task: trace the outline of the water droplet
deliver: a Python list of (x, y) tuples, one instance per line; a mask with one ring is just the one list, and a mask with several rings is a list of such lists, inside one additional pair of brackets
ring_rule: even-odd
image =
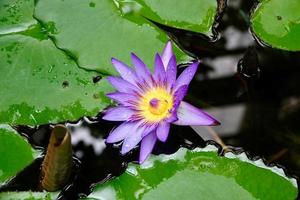
[(51, 65), (48, 71), (50, 74), (52, 71), (55, 66), (56, 65)]
[(95, 7), (96, 4), (94, 2), (90, 2), (89, 5), (91, 7)]
[(96, 94), (93, 94), (93, 98), (96, 99), (98, 99), (100, 97), (98, 93), (94, 93)]
[(95, 83), (99, 82), (102, 78), (103, 77), (99, 75), (94, 77), (93, 78), (93, 83)]
[(64, 88), (68, 87), (69, 86), (69, 82), (67, 81), (63, 81), (62, 86)]

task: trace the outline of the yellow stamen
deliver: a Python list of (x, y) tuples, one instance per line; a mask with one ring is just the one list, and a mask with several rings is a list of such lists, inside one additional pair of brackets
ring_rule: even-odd
[(158, 122), (170, 116), (170, 110), (172, 109), (173, 105), (173, 95), (169, 93), (166, 89), (162, 88), (153, 88), (145, 93), (141, 99), (138, 106), (140, 111), (141, 116), (147, 121), (150, 122)]

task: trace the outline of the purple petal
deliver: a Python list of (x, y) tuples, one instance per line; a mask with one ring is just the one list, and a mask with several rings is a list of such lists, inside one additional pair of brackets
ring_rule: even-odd
[(164, 48), (163, 53), (162, 51), (162, 56), (161, 56), (163, 64), (165, 69), (167, 69), (167, 66), (172, 56), (174, 56), (172, 45), (171, 41), (168, 41)]
[(207, 126), (214, 125), (219, 125), (220, 123), (215, 119), (211, 116), (205, 112), (183, 101), (181, 101), (181, 102), (178, 109), (177, 110), (177, 114), (178, 120), (174, 122), (173, 123), (173, 124), (180, 125), (209, 125)]
[(165, 142), (166, 141), (169, 134), (170, 124), (170, 123), (165, 122), (161, 122), (157, 128), (156, 130), (156, 134), (159, 140), (163, 142)]
[(163, 65), (162, 61), (159, 55), (160, 54), (156, 54), (155, 59), (155, 63), (154, 74), (153, 76), (156, 82), (159, 83), (164, 83), (164, 81), (166, 78), (166, 72)]
[(132, 63), (135, 67), (137, 76), (148, 82), (151, 81), (151, 73), (149, 69), (147, 67), (142, 60), (133, 53), (131, 53), (131, 57)]
[(171, 123), (178, 120), (176, 110), (175, 110), (171, 113), (170, 118), (169, 116), (166, 120), (166, 122)]
[(177, 89), (173, 95), (174, 99), (173, 107), (176, 109), (177, 109), (181, 101), (182, 101), (186, 94), (188, 89), (188, 85), (183, 85)]
[(117, 106), (119, 107), (115, 107), (108, 110), (102, 118), (102, 119), (110, 121), (128, 121), (135, 113), (135, 111), (127, 107), (121, 106)]
[(175, 83), (176, 79), (177, 70), (176, 57), (173, 55), (170, 60), (167, 67), (166, 74), (167, 78), (167, 82), (169, 86), (169, 87), (173, 85)]
[(128, 136), (128, 134), (132, 133), (132, 129), (135, 127), (136, 127), (137, 122), (125, 122), (119, 126), (111, 132), (106, 140), (107, 143), (113, 143), (118, 142), (124, 139)]
[(175, 91), (180, 87), (183, 85), (189, 85), (189, 84), (194, 76), (197, 70), (199, 63), (200, 62), (195, 62), (193, 63), (186, 68), (180, 75), (176, 81), (173, 88), (173, 91)]
[(114, 87), (120, 92), (127, 92), (125, 93), (132, 92), (140, 90), (135, 86), (127, 81), (121, 78), (112, 76), (108, 76), (110, 77), (107, 77), (107, 79), (113, 87)]
[(152, 131), (154, 127), (152, 126), (142, 125), (140, 121), (135, 127), (134, 126), (130, 132), (130, 136), (129, 134), (124, 140), (121, 151), (121, 154), (125, 154), (135, 147), (142, 139), (142, 136), (145, 132), (148, 133)]
[(112, 63), (123, 79), (135, 85), (137, 81), (138, 80), (135, 72), (128, 66), (122, 62), (114, 58), (112, 58)]
[(124, 93), (120, 92), (116, 92), (114, 93), (110, 93), (106, 94), (106, 96), (112, 99), (125, 106), (129, 106), (136, 105), (137, 103), (137, 101), (139, 97), (137, 95), (133, 94)]
[(150, 133), (145, 137), (143, 139), (141, 143), (141, 147), (140, 151), (139, 162), (140, 164), (144, 162), (150, 154), (152, 151), (155, 144), (157, 140), (155, 131), (153, 131)]
[[(149, 134), (151, 132), (149, 130), (151, 130), (151, 131), (157, 128), (158, 124), (159, 123), (155, 123), (147, 125), (149, 126), (149, 127), (148, 132), (144, 132), (142, 135), (142, 138)], [(150, 126), (151, 126), (151, 127), (150, 128)]]

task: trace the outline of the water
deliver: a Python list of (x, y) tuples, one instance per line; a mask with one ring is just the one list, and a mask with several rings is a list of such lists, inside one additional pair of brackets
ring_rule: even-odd
[[(238, 147), (234, 151), (246, 151), (251, 158), (263, 157), (266, 163), (282, 165), (289, 174), (300, 176), (300, 90), (300, 53), (291, 53), (261, 46), (263, 43), (254, 40), (249, 29), (249, 19), (247, 15), (253, 6), (253, 2), (249, 0), (237, 1), (230, 1), (225, 13), (222, 11), (223, 6), (219, 7), (220, 13), (217, 17), (212, 36), (208, 37), (203, 35), (174, 29), (160, 25), (169, 35), (173, 40), (189, 54), (201, 58), (202, 62), (195, 79), (191, 83), (186, 101), (204, 108), (221, 121), (222, 125), (212, 128), (222, 139), (226, 145)], [(76, 122), (65, 122), (72, 132), (72, 139), (74, 154), (74, 164), (73, 175), (69, 183), (60, 194), (60, 199), (76, 199), (80, 196), (89, 194), (94, 184), (104, 182), (120, 175), (126, 170), (128, 162), (137, 162), (139, 149), (134, 150), (125, 156), (119, 154), (121, 144), (105, 144), (104, 140), (112, 128), (119, 124), (101, 120), (101, 114), (93, 119), (83, 118)], [(208, 140), (213, 138), (204, 127), (172, 127), (170, 136), (165, 144), (157, 143), (152, 154), (171, 154), (177, 151), (182, 146), (190, 149), (200, 146), (205, 146), (206, 142), (202, 139)], [(40, 170), (41, 157), (0, 190), (36, 190), (39, 179), (39, 173), (32, 173)], [(37, 127), (29, 127), (21, 126), (15, 127), (22, 135), (28, 137), (29, 142), (36, 148), (45, 149), (48, 143), (50, 133), (53, 125), (44, 125)], [(98, 82), (102, 77), (94, 77), (93, 82)], [(178, 71), (182, 71), (184, 66), (180, 66)], [(68, 87), (66, 82), (62, 87)]]

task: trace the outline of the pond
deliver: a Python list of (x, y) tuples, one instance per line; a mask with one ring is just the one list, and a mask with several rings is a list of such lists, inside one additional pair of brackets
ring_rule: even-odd
[[(300, 168), (300, 86), (300, 62), (299, 43), (291, 47), (291, 51), (287, 51), (284, 42), (280, 44), (274, 43), (275, 47), (283, 44), (283, 48), (272, 48), (270, 44), (274, 38), (264, 40), (250, 28), (252, 23), (249, 14), (253, 13), (258, 3), (248, 0), (231, 0), (227, 1), (220, 0), (210, 34), (203, 34), (191, 25), (173, 24), (167, 20), (163, 21), (164, 13), (149, 14), (145, 10), (143, 14), (154, 26), (161, 28), (160, 37), (164, 41), (171, 39), (179, 48), (174, 51), (180, 56), (178, 70), (180, 74), (192, 60), (199, 59), (201, 62), (194, 78), (191, 82), (185, 101), (202, 108), (221, 122), (221, 126), (171, 126), (167, 142), (156, 142), (152, 154), (156, 156), (172, 155), (182, 148), (190, 150), (200, 147), (215, 146), (221, 156), (229, 151), (237, 153), (245, 152), (248, 159), (254, 161), (261, 158), (266, 166), (279, 166), (283, 168), (286, 176), (295, 179), (299, 184)], [(38, 22), (32, 28), (21, 30), (20, 34), (6, 33), (0, 23), (0, 45), (4, 47), (6, 43), (1, 41), (1, 37), (20, 37), (19, 41), (25, 41), (25, 46), (12, 47), (12, 51), (17, 51), (29, 45), (31, 51), (45, 51), (48, 55), (54, 52), (53, 48), (58, 48), (68, 55), (68, 59), (55, 54), (56, 62), (44, 58), (51, 66), (48, 73), (55, 73), (58, 77), (50, 77), (45, 87), (52, 87), (56, 82), (61, 86), (60, 90), (70, 90), (66, 93), (51, 97), (52, 88), (37, 92), (36, 98), (24, 98), (26, 102), (39, 102), (35, 105), (42, 107), (40, 113), (31, 118), (30, 114), (23, 114), (35, 109), (30, 103), (23, 107), (16, 103), (8, 110), (0, 109), (0, 122), (11, 126), (17, 133), (27, 140), (33, 148), (42, 153), (34, 161), (12, 178), (1, 185), (0, 192), (15, 191), (40, 191), (41, 167), (53, 128), (57, 124), (64, 124), (71, 134), (73, 154), (73, 165), (69, 181), (57, 193), (57, 199), (78, 199), (93, 194), (94, 189), (120, 177), (127, 171), (132, 169), (132, 163), (138, 163), (140, 146), (124, 155), (120, 154), (122, 142), (110, 144), (104, 142), (110, 131), (122, 123), (105, 121), (102, 118), (111, 101), (104, 96), (106, 92), (93, 93), (98, 90), (109, 88), (103, 81), (110, 72), (109, 64), (102, 68), (99, 63), (93, 61), (95, 54), (83, 49), (95, 48), (97, 42), (85, 43), (80, 39), (66, 40), (67, 35), (77, 28), (72, 20), (85, 21), (93, 17), (99, 21), (97, 13), (85, 14), (72, 19), (59, 11), (60, 3), (54, 1), (48, 5), (41, 0), (37, 3), (34, 19)], [(26, 34), (43, 42), (54, 41), (55, 45), (48, 50), (49, 43), (39, 47), (32, 41), (25, 39)], [(45, 74), (39, 74), (42, 69), (37, 68), (33, 76), (40, 76), (42, 80), (29, 81), (23, 80), (24, 84), (43, 84)], [(103, 40), (89, 32), (85, 33), (84, 29), (90, 31), (87, 25), (81, 25), (78, 35), (86, 33), (91, 40)], [(106, 28), (97, 27), (94, 31), (100, 31), (104, 37), (119, 35)], [(135, 9), (134, 1), (115, 1), (125, 5), (121, 9)], [(58, 15), (52, 16), (45, 14), (48, 6), (57, 9)], [(98, 8), (104, 2), (90, 1), (88, 9)], [(67, 70), (75, 64), (88, 70), (84, 72)], [(40, 106), (44, 102), (35, 99), (43, 99), (45, 95), (51, 95), (47, 101), (56, 102)], [(148, 42), (146, 40), (143, 49), (147, 53), (159, 45), (149, 45), (149, 51), (147, 49)], [(125, 57), (124, 48), (109, 57)], [(83, 96), (91, 96), (91, 100), (85, 100), (77, 105), (75, 101)], [(5, 101), (23, 90), (19, 88), (5, 97)], [(95, 99), (102, 102), (96, 112), (92, 104)], [(66, 33), (61, 29), (64, 23), (71, 24)], [(128, 21), (142, 23), (128, 14)], [(26, 63), (26, 53), (17, 62)], [(147, 1), (137, 1), (142, 5), (153, 6)], [(62, 63), (68, 68), (61, 70), (56, 67)], [(15, 76), (19, 79), (29, 75), (25, 73)], [(181, 62), (182, 57), (189, 57), (189, 62)], [(9, 103), (0, 102), (0, 106), (6, 108)], [(23, 117), (16, 117), (15, 112), (21, 112)], [(142, 198), (156, 199), (149, 194)], [(109, 194), (101, 193), (105, 198), (110, 199)], [(278, 15), (277, 20), (282, 21), (284, 16)], [(90, 84), (98, 84), (98, 88), (92, 88)], [(139, 193), (138, 186), (135, 195), (140, 198)], [(103, 55), (99, 60), (106, 58), (106, 51)], [(34, 64), (43, 67), (37, 60)], [(180, 48), (186, 54), (178, 53)], [(34, 93), (35, 89), (25, 91)], [(38, 60), (38, 56), (29, 58)], [(12, 11), (11, 15), (19, 15)], [(112, 52), (108, 48), (107, 55)], [(83, 83), (82, 88), (77, 82)], [(17, 69), (12, 72), (19, 73)], [(70, 3), (71, 9), (75, 9)], [(71, 98), (76, 99), (72, 103)]]

